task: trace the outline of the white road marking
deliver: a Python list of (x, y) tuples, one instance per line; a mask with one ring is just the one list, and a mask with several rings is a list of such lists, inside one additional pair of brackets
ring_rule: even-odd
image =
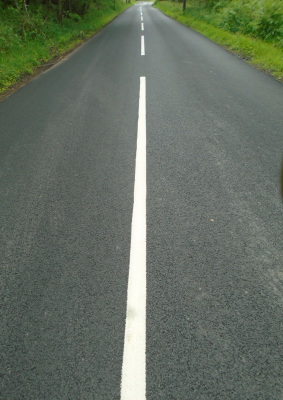
[(139, 109), (135, 175), (134, 198), (132, 222), (130, 260), (127, 301), (127, 312), (125, 332), (121, 387), (121, 400), (146, 400), (146, 77), (140, 77), (140, 86)]
[(141, 55), (145, 55), (145, 47), (144, 40), (144, 36), (141, 36)]
[(145, 24), (141, 23), (141, 30), (144, 31), (144, 25)]
[(143, 21), (143, 16), (141, 16), (141, 21)]

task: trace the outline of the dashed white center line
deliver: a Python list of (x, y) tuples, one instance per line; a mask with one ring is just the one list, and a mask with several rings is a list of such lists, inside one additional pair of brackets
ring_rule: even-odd
[(145, 47), (144, 40), (144, 36), (141, 36), (141, 55), (145, 55)]
[(144, 31), (144, 25), (145, 24), (141, 23), (141, 30)]
[(141, 16), (141, 21), (143, 21), (143, 16)]
[(127, 300), (127, 311), (125, 332), (121, 387), (121, 400), (146, 400), (146, 77), (140, 77), (140, 86), (139, 109), (137, 143), (134, 194), (134, 203), (133, 208), (129, 274)]

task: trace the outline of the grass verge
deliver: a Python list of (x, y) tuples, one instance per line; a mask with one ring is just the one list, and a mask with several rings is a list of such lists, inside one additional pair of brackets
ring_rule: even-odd
[(190, 14), (190, 8), (183, 13), (182, 8), (182, 4), (168, 1), (159, 1), (154, 4), (155, 7), (159, 9), (165, 14), (171, 17), (184, 25), (194, 29), (216, 43), (224, 47), (245, 60), (250, 64), (257, 68), (265, 71), (283, 83), (283, 49), (272, 43), (267, 43), (262, 40), (249, 37), (238, 33), (234, 34), (204, 21)]
[[(100, 3), (98, 8), (95, 4), (91, 4), (91, 8), (84, 18), (73, 20), (68, 20), (63, 24), (52, 21), (33, 37), (18, 39), (13, 32), (10, 36), (12, 38), (4, 50), (0, 51), (0, 100), (6, 98), (9, 94), (9, 89), (14, 91), (28, 82), (33, 74), (38, 75), (38, 73), (56, 63), (64, 55), (95, 34), (111, 21), (119, 14), (132, 4), (126, 3), (122, 0), (115, 0), (115, 7), (111, 7), (106, 3)], [(1, 31), (7, 30), (7, 22), (0, 19), (0, 40), (1, 38)]]

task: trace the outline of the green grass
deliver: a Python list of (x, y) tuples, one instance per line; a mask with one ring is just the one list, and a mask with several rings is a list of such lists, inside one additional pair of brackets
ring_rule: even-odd
[[(267, 71), (277, 79), (283, 82), (283, 49), (279, 40), (269, 41), (256, 38), (241, 34), (239, 30), (235, 33), (228, 31), (219, 14), (213, 12), (208, 9), (192, 7), (194, 3), (188, 3), (187, 10), (183, 13), (182, 8), (182, 4), (165, 1), (159, 1), (153, 5), (167, 15), (173, 18), (183, 24), (199, 32), (216, 43), (228, 49), (237, 54), (246, 58), (247, 62), (256, 67)], [(222, 29), (219, 25), (223, 25)]]
[(82, 18), (76, 14), (71, 15), (64, 19), (61, 25), (57, 20), (55, 11), (48, 16), (44, 15), (47, 9), (41, 8), (30, 12), (30, 20), (28, 25), (19, 12), (11, 7), (7, 10), (0, 12), (0, 94), (13, 84), (19, 81), (24, 75), (33, 73), (37, 67), (48, 62), (51, 59), (68, 51), (98, 31), (131, 4), (126, 3), (122, 0), (116, 0), (111, 3), (101, 0), (98, 6), (91, 2), (91, 7), (87, 14)]

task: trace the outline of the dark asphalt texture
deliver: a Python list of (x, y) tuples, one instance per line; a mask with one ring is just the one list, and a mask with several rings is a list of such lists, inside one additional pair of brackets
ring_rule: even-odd
[[(147, 399), (188, 399), (283, 400), (283, 212), (279, 181), (283, 142), (283, 85), (264, 73), (252, 67), (194, 31), (179, 24), (148, 4), (142, 6), (145, 31), (141, 32), (139, 5), (129, 8), (104, 29), (56, 66), (37, 78), (0, 104), (0, 286), (1, 315), (0, 334), (0, 400), (48, 399), (119, 399), (127, 296), (140, 76), (146, 76), (147, 137)], [(145, 56), (140, 55), (140, 34), (145, 36)]]

